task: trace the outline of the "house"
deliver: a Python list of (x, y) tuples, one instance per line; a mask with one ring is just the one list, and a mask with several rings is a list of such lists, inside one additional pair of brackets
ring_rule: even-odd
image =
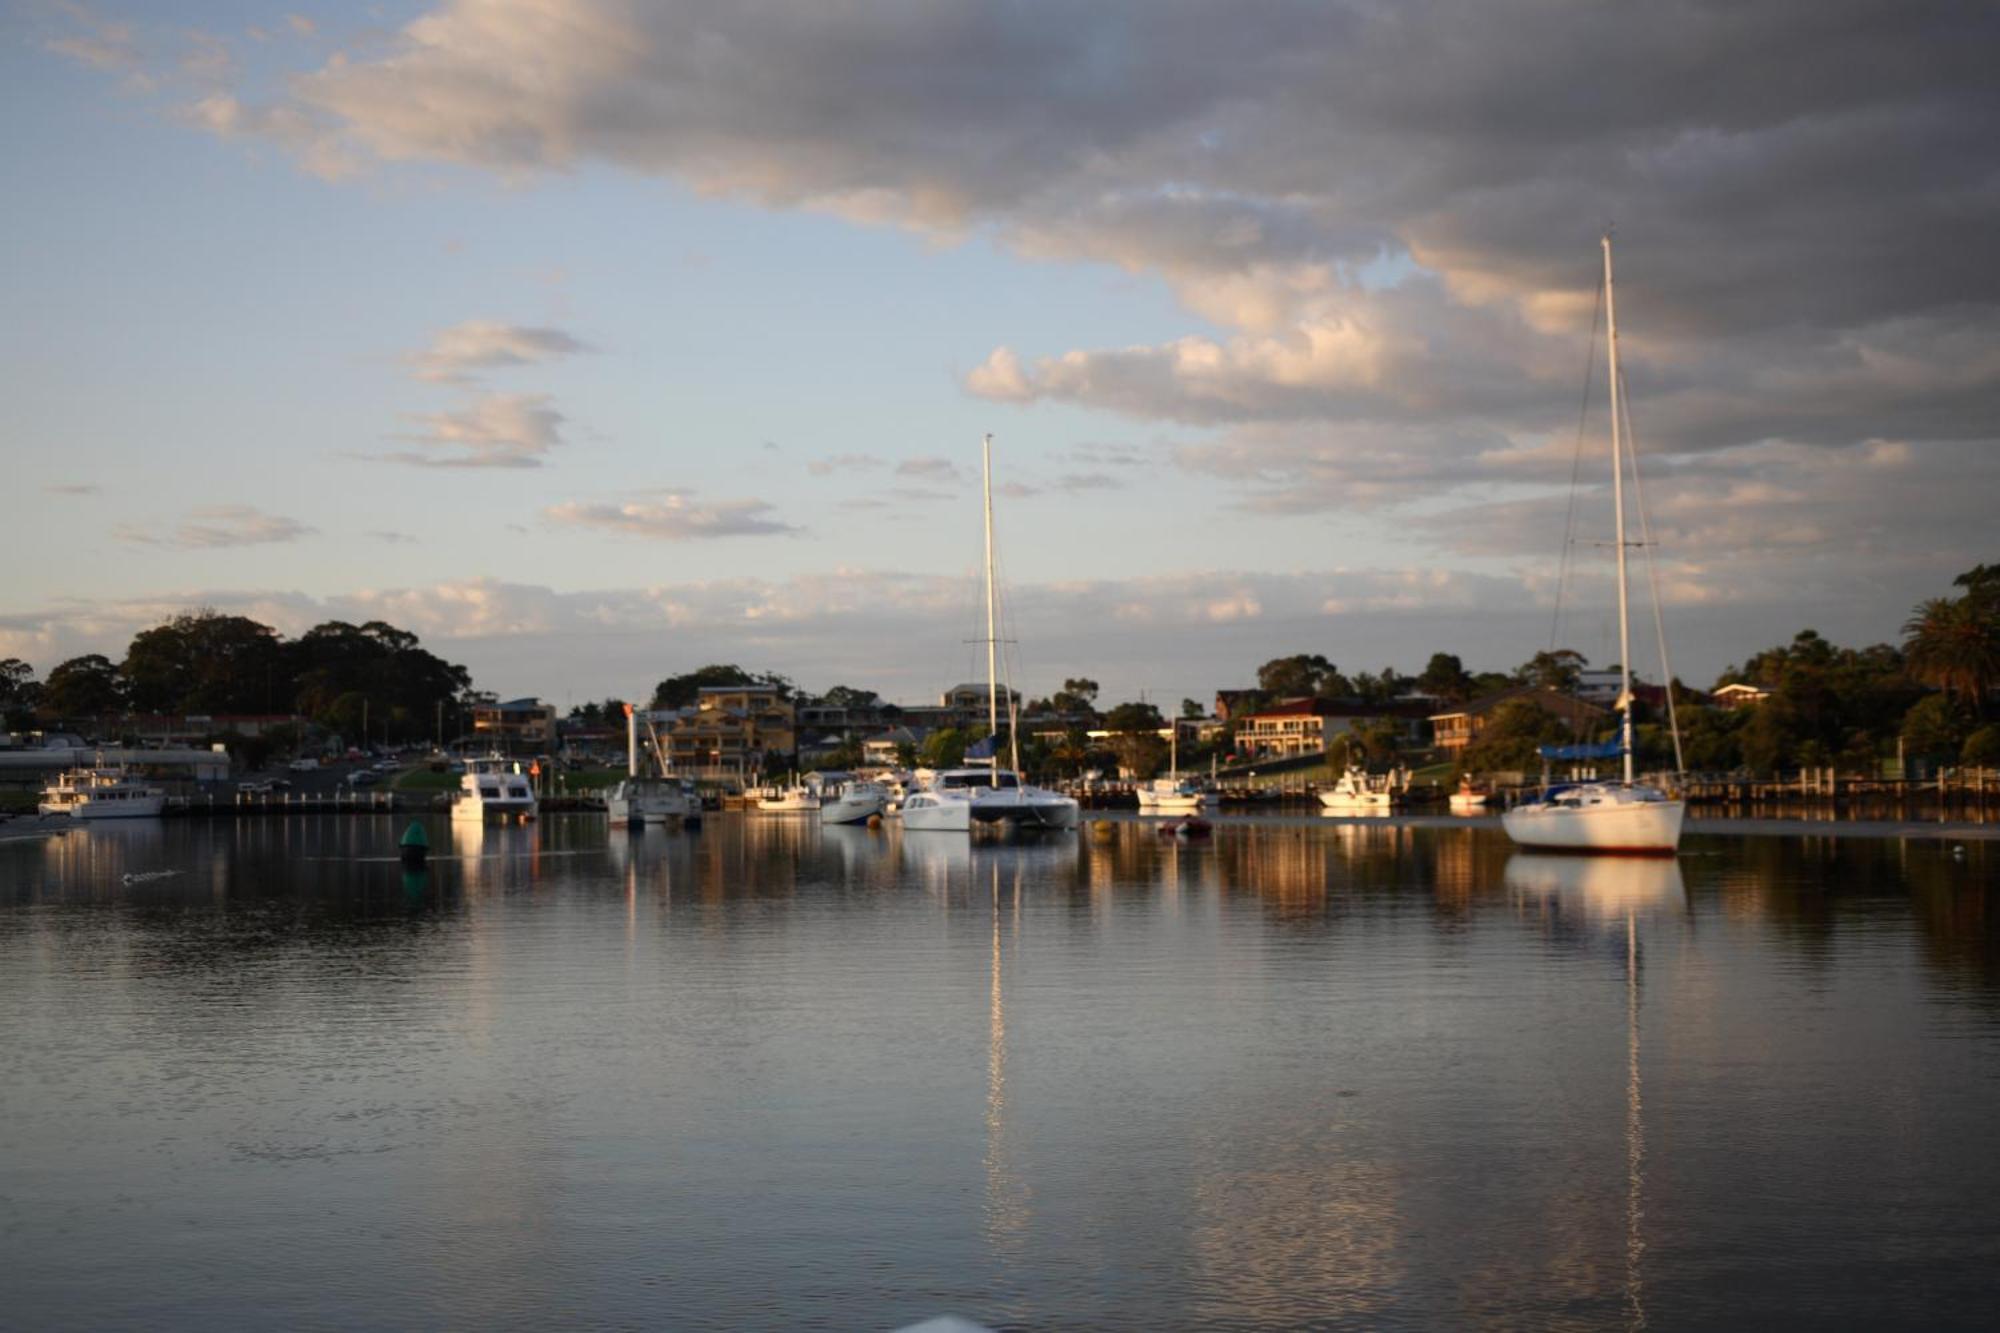
[(556, 736), (556, 710), (533, 696), (508, 701), (476, 704), (472, 709), (473, 734), (477, 743), (504, 752), (544, 753), (552, 750)]
[(1712, 703), (1716, 708), (1726, 711), (1733, 711), (1758, 704), (1769, 698), (1771, 691), (1748, 683), (1735, 682), (1717, 687), (1711, 694)]
[(794, 708), (775, 687), (756, 685), (700, 687), (694, 708), (652, 715), (655, 727), (662, 727), (674, 769), (687, 774), (740, 777), (759, 768), (767, 751), (790, 756), (798, 749)]
[(1374, 704), (1357, 701), (1306, 697), (1267, 705), (1240, 717), (1235, 735), (1238, 756), (1253, 758), (1283, 758), (1324, 752), (1332, 741), (1363, 726), (1386, 721), (1393, 722), (1408, 740), (1420, 740), (1424, 711), (1406, 704)]
[(1530, 702), (1562, 720), (1580, 734), (1611, 716), (1607, 709), (1558, 691), (1523, 685), (1468, 703), (1455, 710), (1429, 715), (1435, 742), (1447, 755), (1456, 756), (1476, 741), (1490, 718), (1502, 705), (1519, 700)]
[(914, 750), (922, 744), (923, 736), (907, 727), (898, 726), (866, 739), (861, 743), (864, 766), (901, 767), (901, 747), (907, 746)]

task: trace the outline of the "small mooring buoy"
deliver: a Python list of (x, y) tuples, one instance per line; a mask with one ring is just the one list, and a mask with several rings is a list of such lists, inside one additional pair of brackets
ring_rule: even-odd
[(416, 869), (424, 867), (427, 861), (429, 848), (427, 834), (421, 822), (412, 821), (399, 839), (399, 855), (402, 863), (406, 868)]
[(1109, 821), (1100, 819), (1092, 822), (1091, 831), (1094, 839), (1101, 842), (1111, 841), (1116, 835), (1115, 826)]

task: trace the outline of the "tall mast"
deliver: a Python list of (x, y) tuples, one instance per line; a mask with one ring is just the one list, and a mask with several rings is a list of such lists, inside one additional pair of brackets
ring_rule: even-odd
[(628, 777), (636, 778), (638, 774), (637, 749), (637, 728), (636, 711), (633, 705), (628, 703), (624, 705), (628, 727)]
[(1621, 689), (1619, 698), (1623, 779), (1628, 786), (1634, 781), (1629, 619), (1627, 577), (1627, 549), (1622, 491), (1621, 386), (1616, 322), (1611, 235), (1607, 233), (1602, 239), (1604, 258), (1611, 417), (1620, 650)]
[(985, 576), (989, 693), (989, 766), (992, 785), (997, 786), (999, 763), (997, 744), (999, 712), (999, 685), (997, 673), (997, 635), (991, 475), (991, 434), (983, 435), (982, 452), (985, 563)]

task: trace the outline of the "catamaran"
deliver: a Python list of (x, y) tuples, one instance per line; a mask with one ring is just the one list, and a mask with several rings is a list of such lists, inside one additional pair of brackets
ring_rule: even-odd
[(531, 779), (520, 762), (497, 756), (467, 760), (459, 791), (451, 806), (450, 814), (454, 822), (472, 823), (530, 821), (536, 817), (538, 806)]
[(991, 473), (991, 434), (982, 440), (982, 466), (985, 545), (985, 584), (989, 701), (989, 733), (981, 744), (988, 762), (986, 769), (967, 767), (938, 772), (924, 788), (907, 796), (900, 811), (904, 829), (910, 831), (968, 832), (978, 826), (1003, 826), (1016, 829), (1075, 829), (1080, 808), (1074, 799), (1027, 784), (1019, 770), (1018, 731), (1010, 710), (1008, 735), (1010, 766), (1002, 770), (998, 749), (1000, 696)]
[(1544, 761), (1577, 761), (1618, 757), (1622, 762), (1622, 780), (1577, 782), (1550, 786), (1502, 815), (1503, 827), (1515, 843), (1531, 848), (1672, 855), (1677, 849), (1685, 811), (1684, 802), (1651, 785), (1636, 783), (1634, 772), (1630, 632), (1623, 478), (1631, 444), (1623, 428), (1611, 237), (1602, 238), (1608, 354), (1620, 657), (1619, 737), (1601, 745), (1542, 747)]

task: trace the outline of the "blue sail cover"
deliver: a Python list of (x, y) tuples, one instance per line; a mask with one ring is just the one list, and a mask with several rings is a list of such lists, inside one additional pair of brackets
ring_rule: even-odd
[(967, 759), (989, 759), (993, 757), (996, 751), (997, 735), (991, 735), (981, 738), (969, 745), (964, 752)]
[(1539, 747), (1540, 756), (1547, 761), (1578, 761), (1619, 758), (1623, 753), (1622, 743), (1617, 738), (1606, 742), (1566, 745), (1546, 745)]

